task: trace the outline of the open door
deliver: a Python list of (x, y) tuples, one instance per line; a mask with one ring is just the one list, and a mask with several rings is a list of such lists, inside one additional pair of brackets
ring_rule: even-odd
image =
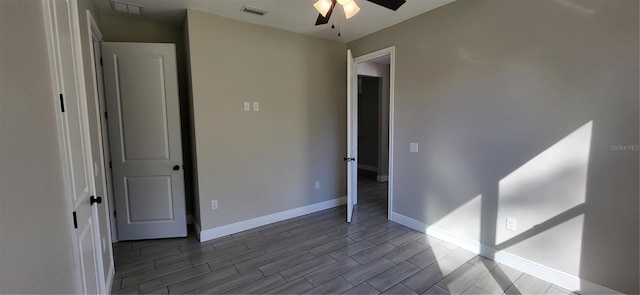
[(350, 50), (347, 50), (347, 135), (347, 154), (344, 159), (347, 163), (347, 222), (351, 222), (353, 212), (353, 208), (357, 203), (357, 157), (358, 145), (357, 134), (358, 110), (357, 87), (357, 71), (355, 62)]

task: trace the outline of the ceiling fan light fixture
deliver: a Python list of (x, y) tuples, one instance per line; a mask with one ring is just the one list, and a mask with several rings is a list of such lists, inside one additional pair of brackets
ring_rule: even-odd
[(346, 19), (348, 19), (352, 17), (358, 13), (360, 9), (358, 5), (352, 0), (350, 2), (345, 5), (343, 5), (343, 7), (345, 14)]
[(324, 17), (325, 17), (331, 8), (332, 4), (331, 0), (318, 0), (314, 5), (314, 6), (320, 14)]
[(337, 1), (340, 5), (344, 6), (354, 1), (352, 0), (337, 0)]

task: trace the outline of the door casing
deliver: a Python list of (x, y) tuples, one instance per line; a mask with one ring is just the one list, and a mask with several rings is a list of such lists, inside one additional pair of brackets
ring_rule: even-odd
[[(363, 63), (368, 62), (382, 57), (389, 56), (390, 60), (389, 87), (389, 120), (388, 124), (389, 132), (388, 142), (389, 140), (388, 157), (389, 161), (388, 166), (388, 207), (387, 217), (389, 220), (393, 220), (393, 196), (394, 174), (393, 164), (394, 144), (394, 111), (395, 89), (395, 75), (396, 59), (395, 46), (392, 46), (354, 58), (356, 67), (354, 70), (357, 77), (357, 65)], [(357, 106), (357, 102), (358, 97), (352, 95), (350, 99), (355, 101), (355, 106)], [(348, 112), (357, 112), (357, 107), (355, 109), (351, 108)], [(354, 101), (348, 102), (353, 105)], [(354, 116), (351, 113), (349, 117)], [(354, 202), (357, 203), (357, 198)]]

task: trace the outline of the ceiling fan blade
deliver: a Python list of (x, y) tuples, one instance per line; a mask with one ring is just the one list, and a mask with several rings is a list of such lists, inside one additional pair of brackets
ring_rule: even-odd
[(331, 15), (336, 5), (337, 1), (338, 0), (332, 0), (332, 4), (331, 7), (328, 12), (324, 17), (320, 14), (319, 14), (315, 24), (316, 26), (319, 25), (327, 24), (329, 21)]
[(406, 3), (406, 0), (368, 0), (368, 1), (379, 5), (392, 10), (395, 11), (399, 8), (404, 4)]

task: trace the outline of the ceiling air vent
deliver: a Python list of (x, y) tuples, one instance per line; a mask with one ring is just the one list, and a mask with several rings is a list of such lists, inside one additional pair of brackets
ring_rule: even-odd
[(267, 10), (260, 9), (258, 8), (245, 5), (244, 5), (240, 11), (243, 12), (249, 13), (261, 16), (265, 15), (267, 12)]
[(143, 7), (142, 5), (123, 2), (121, 1), (113, 1), (113, 0), (109, 2), (111, 2), (111, 6), (114, 11), (138, 15), (142, 14)]

